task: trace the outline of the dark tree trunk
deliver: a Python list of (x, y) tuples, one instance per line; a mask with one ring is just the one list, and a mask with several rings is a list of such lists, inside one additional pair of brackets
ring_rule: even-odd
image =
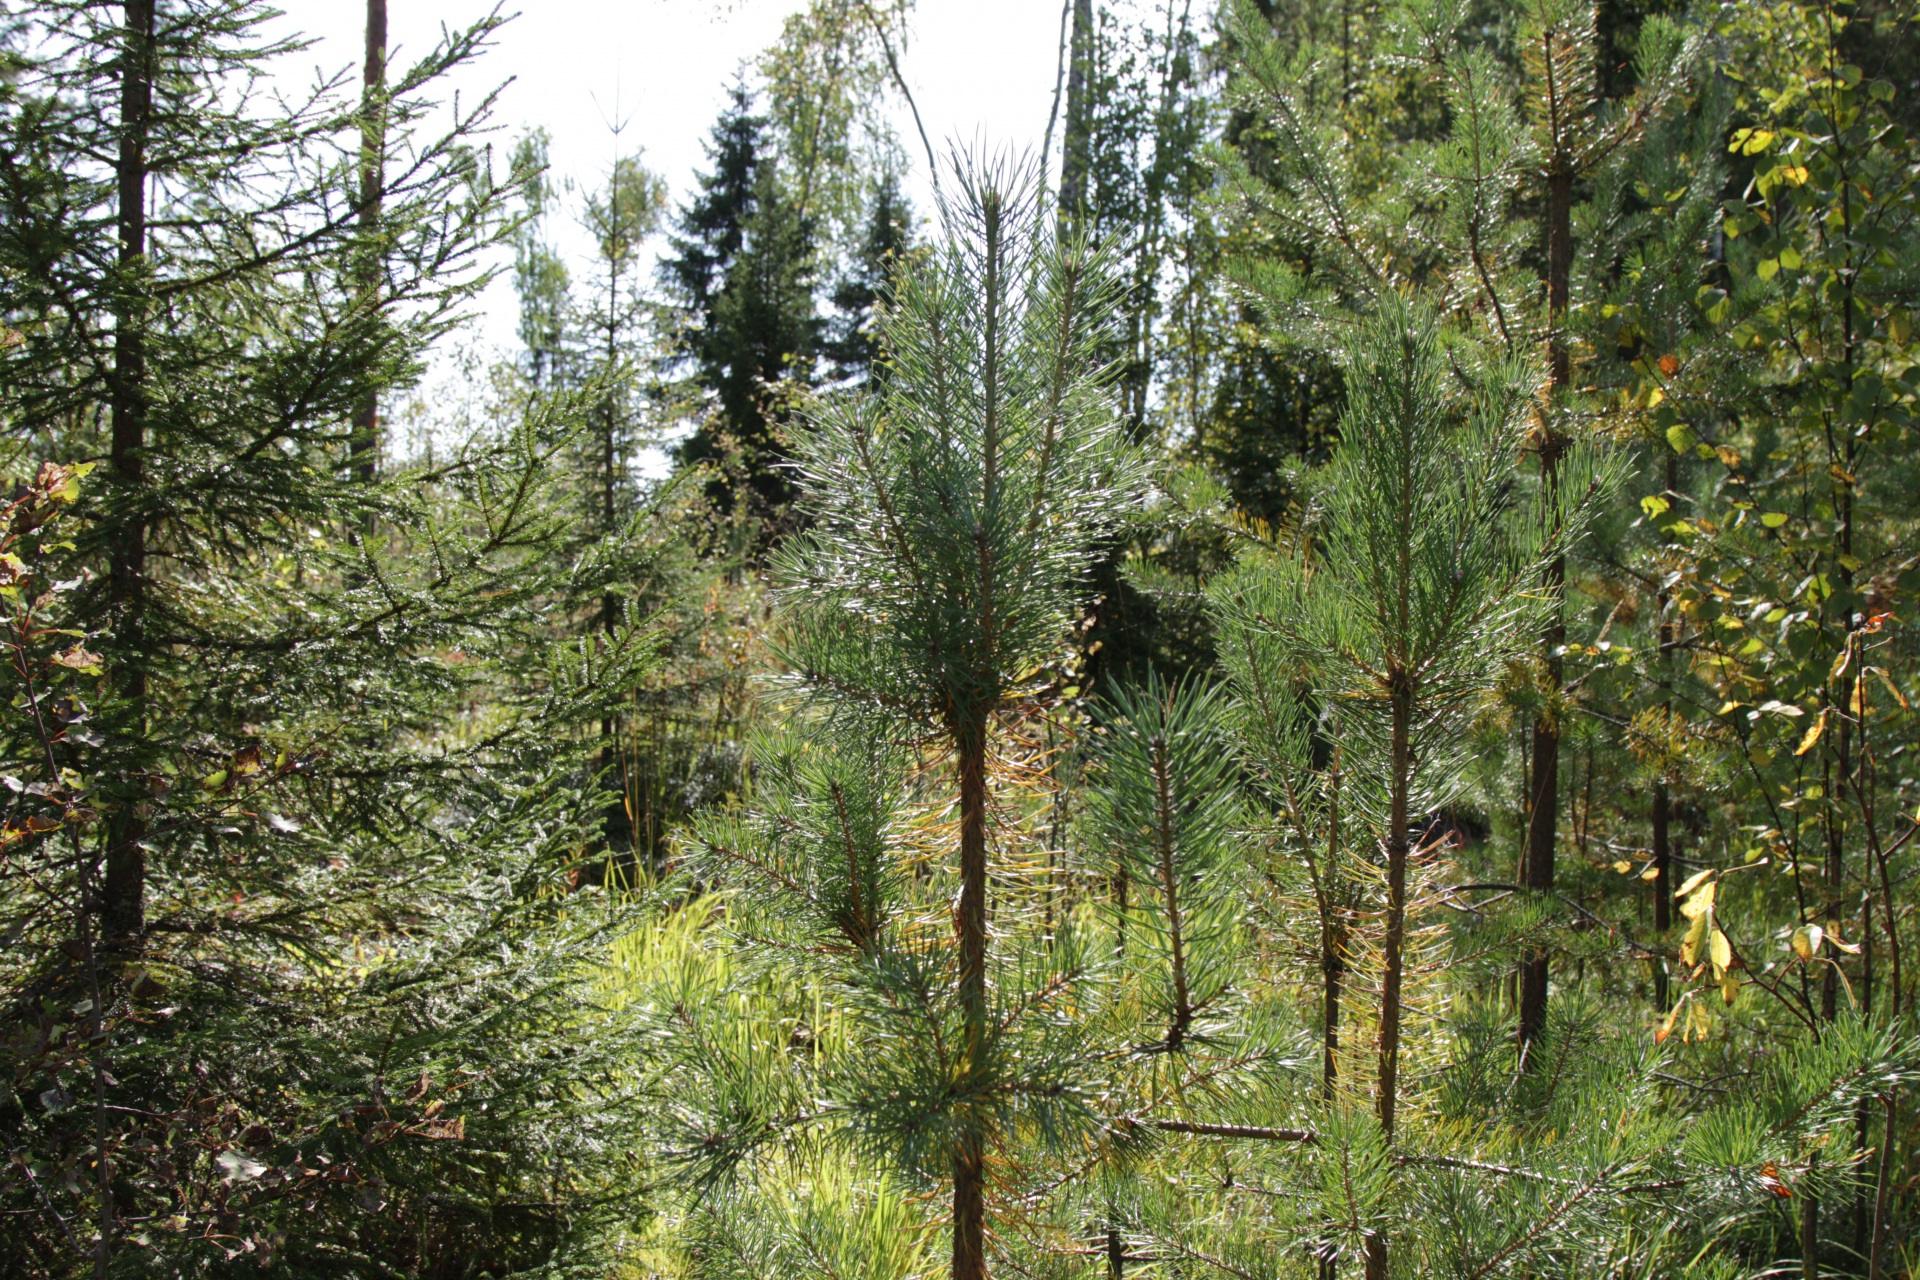
[[(1804, 1189), (1801, 1193), (1800, 1220), (1801, 1269), (1802, 1280), (1819, 1280), (1819, 1253), (1818, 1240), (1819, 1218), (1819, 1199)], [(1818, 1152), (1809, 1156), (1808, 1173), (1813, 1173), (1818, 1160)]]
[[(620, 751), (621, 717), (610, 716), (602, 720), (601, 776), (612, 779), (619, 788), (619, 796), (606, 806), (603, 816), (603, 835), (608, 862), (607, 873), (631, 883), (637, 882), (638, 848), (630, 802), (631, 789), (627, 768)], [(611, 536), (615, 529), (618, 511), (621, 409), (611, 388), (602, 409), (600, 524), (603, 536)], [(616, 251), (609, 255), (609, 286), (605, 349), (606, 369), (611, 372), (618, 363), (621, 322), (619, 293), (623, 252)], [(609, 641), (617, 633), (621, 618), (620, 599), (610, 591), (602, 596), (600, 624)], [(609, 208), (617, 218), (620, 196), (617, 187), (609, 189)]]
[[(1526, 840), (1525, 883), (1534, 893), (1547, 894), (1554, 890), (1561, 734), (1557, 706), (1536, 717), (1532, 729), (1532, 779)], [(1548, 173), (1549, 271), (1548, 278), (1550, 389), (1556, 399), (1570, 385), (1571, 371), (1565, 324), (1569, 302), (1572, 255), (1571, 213), (1573, 174), (1570, 164), (1560, 164)], [(1524, 1065), (1535, 1058), (1528, 1050), (1544, 1029), (1549, 985), (1549, 955), (1540, 947), (1523, 956), (1520, 977), (1519, 1026)], [(1565, 628), (1563, 594), (1566, 566), (1564, 556), (1556, 556), (1543, 574), (1543, 588), (1554, 602), (1552, 618), (1541, 637), (1547, 690), (1557, 698), (1563, 688)], [(1566, 443), (1550, 420), (1540, 445), (1542, 474), (1550, 490), (1557, 482), (1557, 466)]]
[[(1321, 960), (1323, 981), (1323, 1097), (1331, 1103), (1337, 1087), (1340, 1034), (1340, 1004), (1345, 971), (1346, 918), (1332, 894), (1340, 845), (1340, 765), (1336, 749), (1330, 772), (1327, 858), (1319, 904), (1322, 919)], [(1323, 1260), (1322, 1273), (1328, 1264)]]
[[(145, 735), (148, 690), (142, 650), (146, 586), (146, 524), (143, 489), (147, 423), (145, 315), (147, 251), (147, 147), (153, 108), (155, 0), (126, 0), (117, 172), (118, 279), (115, 292), (114, 368), (110, 386), (110, 466), (126, 514), (109, 556), (109, 596), (120, 649), (129, 656), (118, 675), (127, 735), (135, 740)], [(103, 886), (103, 927), (110, 945), (126, 946), (144, 933), (144, 902), (147, 872), (141, 796), (131, 793), (115, 812), (110, 831)]]
[[(1397, 669), (1392, 675), (1389, 812), (1385, 844), (1388, 895), (1383, 950), (1383, 974), (1378, 1037), (1377, 1114), (1384, 1136), (1390, 1145), (1394, 1135), (1397, 1101), (1398, 1051), (1401, 1031), (1407, 874), (1409, 855), (1408, 808), (1412, 769), (1411, 730), (1414, 706), (1410, 675)], [(1382, 1233), (1367, 1239), (1365, 1272), (1368, 1280), (1387, 1280), (1388, 1242)]]
[[(987, 840), (986, 717), (979, 713), (957, 727), (960, 804), (960, 864), (961, 886), (955, 927), (959, 946), (959, 986), (964, 1021), (963, 1074), (970, 1084), (985, 1077), (988, 1021), (986, 978), (987, 908)], [(986, 1280), (984, 1139), (975, 1116), (963, 1113), (958, 1128), (962, 1135), (953, 1155), (953, 1280)]]
[[(1654, 974), (1657, 1004), (1663, 1012), (1669, 1007), (1670, 993), (1664, 940), (1672, 922), (1673, 899), (1671, 833), (1671, 800), (1667, 780), (1663, 774), (1655, 782), (1652, 803), (1652, 851), (1654, 872), (1654, 928), (1663, 953), (1657, 961)], [(1676, 639), (1675, 628), (1667, 615), (1672, 605), (1670, 593), (1663, 588), (1658, 594), (1658, 658), (1664, 707), (1671, 705), (1670, 661)], [(1673, 450), (1665, 451), (1664, 481), (1666, 491), (1670, 492), (1677, 487), (1677, 464)]]

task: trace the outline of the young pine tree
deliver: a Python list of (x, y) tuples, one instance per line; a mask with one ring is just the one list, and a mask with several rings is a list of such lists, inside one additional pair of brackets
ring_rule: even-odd
[[(1341, 424), (1342, 445), (1322, 477), (1297, 541), (1288, 553), (1260, 557), (1214, 586), (1226, 663), (1247, 709), (1253, 758), (1292, 817), (1317, 800), (1336, 846), (1376, 868), (1380, 883), (1377, 946), (1378, 1000), (1372, 1015), (1376, 1053), (1367, 1080), (1380, 1142), (1391, 1150), (1401, 1120), (1402, 1036), (1407, 1022), (1410, 893), (1441, 850), (1421, 833), (1461, 789), (1464, 722), (1504, 661), (1522, 653), (1543, 601), (1529, 585), (1544, 560), (1563, 549), (1573, 508), (1561, 494), (1587, 499), (1595, 479), (1590, 454), (1570, 455), (1567, 473), (1577, 478), (1541, 506), (1511, 477), (1511, 460), (1525, 439), (1534, 383), (1518, 362), (1496, 363), (1467, 388), (1454, 388), (1433, 319), (1391, 298), (1358, 340), (1347, 367), (1348, 405)], [(1370, 1280), (1387, 1276), (1391, 1229), (1379, 1219), (1358, 1231)], [(1323, 707), (1340, 754), (1336, 765), (1298, 724), (1313, 703)]]
[[(1120, 517), (1139, 480), (1092, 353), (1109, 296), (1097, 262), (1075, 244), (1052, 242), (1019, 174), (990, 167), (955, 173), (963, 202), (947, 210), (950, 239), (903, 276), (880, 328), (892, 372), (869, 396), (822, 398), (811, 411), (796, 454), (812, 523), (778, 552), (779, 654), (791, 671), (806, 740), (780, 754), (755, 812), (698, 829), (693, 843), (703, 879), (740, 895), (742, 935), (773, 963), (803, 975), (863, 1049), (820, 1077), (768, 1095), (798, 1095), (800, 1115), (701, 1070), (680, 1093), (716, 1098), (684, 1106), (687, 1146), (711, 1176), (800, 1129), (826, 1126), (915, 1184), (943, 1186), (951, 1204), (952, 1274), (959, 1280), (984, 1277), (995, 1192), (1025, 1143), (1058, 1144), (1093, 1122), (1085, 1081), (1099, 1066), (1086, 1055), (1072, 1005), (1093, 961), (1070, 928), (1055, 928), (1023, 862), (1023, 800), (1014, 761), (1053, 693), (1039, 672), (1062, 654), (1094, 539)], [(749, 1124), (718, 1104), (754, 1109)]]

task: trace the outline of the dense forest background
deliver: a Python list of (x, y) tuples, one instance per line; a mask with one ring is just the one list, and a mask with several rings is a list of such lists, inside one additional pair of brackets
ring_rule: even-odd
[[(686, 201), (630, 154), (583, 183), (550, 172), (546, 134), (506, 135), (446, 78), (514, 33), (498, 16), (390, 64), (385, 0), (368, 0), (365, 66), (291, 98), (258, 0), (27, 0), (0, 6), (0, 587), (7, 708), (0, 740), (0, 1273), (10, 1276), (807, 1278), (1910, 1277), (1920, 1273), (1919, 745), (1920, 397), (1920, 15), (1908, 0), (1360, 0), (1062, 5), (1056, 107), (1040, 155), (976, 154), (894, 131), (912, 0), (811, 0), (735, 82)], [(519, 349), (492, 359), (459, 340), (480, 290), (505, 272), (519, 300)], [(590, 256), (560, 252), (562, 219), (587, 229)]]

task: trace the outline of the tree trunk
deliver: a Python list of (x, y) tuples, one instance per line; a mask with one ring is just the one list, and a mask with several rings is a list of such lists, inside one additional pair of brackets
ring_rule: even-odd
[[(987, 849), (986, 714), (977, 712), (957, 727), (960, 804), (960, 894), (955, 927), (959, 945), (959, 987), (964, 1023), (962, 1074), (969, 1090), (985, 1077), (988, 1028), (986, 977), (987, 912)], [(952, 1280), (986, 1280), (984, 1138), (977, 1118), (968, 1108), (957, 1117), (960, 1135), (953, 1156), (954, 1190)]]
[[(146, 396), (145, 301), (147, 297), (147, 146), (152, 114), (155, 0), (126, 0), (117, 173), (118, 278), (115, 291), (114, 367), (110, 385), (110, 465), (126, 514), (109, 555), (109, 600), (120, 649), (129, 656), (119, 674), (118, 691), (125, 704), (126, 735), (136, 741), (145, 735), (148, 694), (143, 649), (146, 563), (143, 454), (146, 446)], [(144, 933), (144, 899), (147, 874), (142, 798), (135, 792), (116, 810), (110, 832), (103, 886), (103, 927), (110, 945), (125, 946)]]
[(1323, 1098), (1331, 1102), (1337, 1089), (1340, 1030), (1340, 1007), (1345, 969), (1340, 930), (1333, 930), (1325, 942), (1322, 960), (1324, 1029), (1323, 1034)]
[[(1532, 775), (1524, 881), (1533, 892), (1547, 895), (1554, 888), (1557, 833), (1560, 732), (1557, 707), (1536, 716), (1532, 729)], [(1560, 164), (1547, 177), (1549, 214), (1548, 279), (1550, 390), (1556, 399), (1570, 384), (1570, 354), (1565, 329), (1569, 301), (1572, 258), (1571, 210), (1573, 175), (1571, 164)], [(1534, 1059), (1528, 1050), (1545, 1028), (1550, 959), (1544, 947), (1528, 952), (1521, 964), (1519, 1025), (1523, 1066)], [(1553, 615), (1541, 638), (1547, 687), (1556, 698), (1563, 688), (1564, 664), (1560, 652), (1566, 636), (1562, 596), (1566, 569), (1565, 556), (1556, 556), (1545, 570), (1542, 587), (1553, 601)], [(1542, 474), (1549, 491), (1557, 484), (1557, 464), (1566, 443), (1550, 420), (1540, 445)]]
[[(1412, 769), (1411, 732), (1413, 701), (1410, 675), (1397, 669), (1392, 675), (1391, 775), (1386, 845), (1388, 891), (1378, 1045), (1377, 1115), (1386, 1141), (1391, 1144), (1395, 1127), (1404, 955), (1407, 866), (1409, 861), (1408, 808)], [(1386, 1237), (1377, 1233), (1366, 1240), (1366, 1280), (1387, 1280), (1388, 1244)]]
[[(1664, 938), (1671, 927), (1673, 902), (1671, 837), (1670, 833), (1671, 801), (1666, 777), (1656, 779), (1652, 801), (1652, 850), (1654, 871), (1654, 929), (1663, 951), (1655, 970), (1656, 1003), (1663, 1012), (1669, 1008), (1670, 994)], [(1663, 588), (1658, 594), (1658, 658), (1664, 709), (1671, 706), (1670, 657), (1676, 640), (1675, 629), (1667, 614), (1672, 605), (1670, 593)], [(1677, 465), (1675, 453), (1665, 448), (1664, 489), (1670, 492), (1677, 487)]]
[(1337, 1087), (1338, 1069), (1340, 1002), (1346, 965), (1345, 960), (1346, 921), (1331, 893), (1335, 880), (1335, 868), (1340, 848), (1340, 787), (1341, 777), (1338, 751), (1336, 747), (1330, 773), (1328, 816), (1328, 839), (1326, 867), (1321, 877), (1323, 886), (1318, 899), (1321, 914), (1323, 993), (1323, 1098), (1331, 1103)]
[[(628, 773), (620, 753), (621, 719), (610, 715), (601, 721), (602, 745), (599, 764), (603, 777), (612, 778), (619, 787), (619, 797), (608, 805), (603, 815), (603, 831), (609, 879), (616, 874), (629, 881), (637, 881), (638, 851), (632, 814), (629, 807)], [(603, 536), (612, 536), (617, 520), (620, 458), (620, 408), (611, 385), (603, 405), (600, 508), (597, 514)], [(619, 283), (624, 250), (617, 247), (609, 256), (609, 286), (605, 352), (606, 368), (610, 376), (618, 363), (620, 324)], [(610, 642), (618, 630), (621, 612), (619, 598), (610, 591), (602, 596), (600, 626)], [(619, 216), (618, 168), (608, 192), (608, 205), (614, 219)]]
[(1888, 1273), (1885, 1263), (1888, 1239), (1888, 1203), (1895, 1166), (1894, 1155), (1898, 1136), (1896, 1130), (1897, 1111), (1895, 1095), (1889, 1094), (1883, 1098), (1884, 1115), (1878, 1174), (1876, 1179), (1873, 1223), (1869, 1260), (1868, 1280), (1882, 1280)]
[(1085, 213), (1091, 144), (1091, 76), (1094, 46), (1092, 0), (1073, 0), (1073, 20), (1067, 94), (1067, 116), (1063, 142), (1060, 200), (1060, 219), (1063, 226), (1076, 226)]
[[(363, 241), (360, 286), (362, 305), (370, 311), (378, 307), (382, 256), (378, 242), (381, 233), (386, 113), (387, 0), (367, 0), (361, 129), (358, 221)], [(350, 449), (357, 478), (371, 484), (377, 476), (379, 416), (377, 391), (366, 389), (355, 411)]]
[[(1819, 1225), (1819, 1199), (1809, 1191), (1803, 1189), (1801, 1193), (1800, 1234), (1802, 1280), (1818, 1280), (1819, 1270), (1818, 1229)], [(1809, 1156), (1808, 1173), (1813, 1173), (1818, 1160), (1818, 1151)]]

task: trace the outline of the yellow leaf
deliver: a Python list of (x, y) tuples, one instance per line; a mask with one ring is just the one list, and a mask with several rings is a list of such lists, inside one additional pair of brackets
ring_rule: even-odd
[(1699, 946), (1704, 937), (1707, 924), (1705, 914), (1695, 919), (1683, 941), (1680, 952), (1682, 965), (1691, 968), (1697, 961)]
[(1804, 962), (1810, 961), (1817, 952), (1824, 937), (1824, 931), (1818, 924), (1804, 926), (1793, 933), (1791, 941), (1792, 950)]
[(1805, 184), (1810, 176), (1807, 168), (1803, 166), (1778, 166), (1775, 172), (1789, 184), (1796, 187)]
[(1852, 647), (1852, 642), (1849, 638), (1836, 658), (1830, 670), (1829, 681), (1836, 680), (1846, 669), (1850, 662)]
[(1775, 529), (1782, 527), (1787, 523), (1789, 517), (1786, 513), (1776, 512), (1762, 512), (1761, 521), (1766, 528)]
[(1812, 725), (1808, 728), (1794, 754), (1798, 756), (1804, 755), (1816, 745), (1824, 732), (1828, 713), (1827, 709), (1823, 709)]
[(1720, 978), (1720, 987), (1724, 1002), (1730, 1007), (1736, 1003), (1741, 985), (1739, 978), (1729, 971)]
[(1649, 495), (1640, 499), (1640, 505), (1643, 511), (1649, 519), (1656, 519), (1670, 508), (1670, 503), (1665, 499), (1657, 495)]
[(1658, 879), (1659, 873), (1659, 868), (1654, 865), (1650, 865), (1641, 873), (1640, 878), (1644, 881), (1650, 883)]
[(1673, 1008), (1656, 1031), (1656, 1044), (1663, 1043), (1672, 1033), (1676, 1021), (1685, 1001), (1684, 995), (1682, 1001)]
[(1613, 870), (1622, 875), (1630, 874), (1632, 871), (1632, 865), (1630, 861), (1624, 860), (1616, 860), (1612, 865)]
[(226, 784), (229, 776), (228, 771), (223, 769), (207, 775), (202, 781), (203, 788), (210, 791), (217, 790)]
[(1729, 468), (1735, 468), (1740, 464), (1741, 458), (1737, 450), (1725, 445), (1715, 446), (1716, 456), (1723, 465)]
[(1689, 893), (1715, 873), (1711, 868), (1697, 872), (1688, 878), (1675, 892), (1675, 897), (1681, 897)]
[(1733, 957), (1730, 941), (1722, 930), (1713, 928), (1709, 946), (1710, 959), (1717, 969), (1723, 971), (1732, 967)]

